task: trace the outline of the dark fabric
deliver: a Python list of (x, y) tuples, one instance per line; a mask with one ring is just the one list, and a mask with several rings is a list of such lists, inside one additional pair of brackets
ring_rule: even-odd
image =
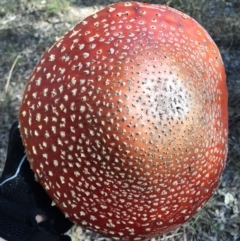
[[(9, 138), (9, 142), (6, 162), (3, 173), (0, 179), (0, 237), (1, 237), (10, 241), (37, 241), (41, 236), (41, 240), (51, 241), (60, 240), (60, 235), (64, 233), (71, 228), (72, 224), (68, 219), (66, 219), (59, 209), (55, 206), (51, 206), (51, 200), (39, 183), (35, 181), (33, 172), (31, 171), (30, 166), (26, 158), (19, 131), (17, 122), (15, 122), (10, 131)], [(47, 216), (48, 220), (38, 224), (35, 219), (37, 214), (42, 214)]]

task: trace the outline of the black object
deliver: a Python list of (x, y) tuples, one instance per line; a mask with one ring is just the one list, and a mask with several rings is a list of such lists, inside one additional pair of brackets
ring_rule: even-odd
[[(15, 122), (10, 129), (9, 140), (6, 163), (0, 181), (0, 236), (8, 241), (67, 241), (71, 240), (69, 236), (62, 235), (71, 228), (73, 224), (66, 218), (56, 206), (51, 206), (52, 201), (45, 191), (37, 181), (35, 181), (34, 175), (27, 160), (18, 127), (18, 122)], [(36, 215), (43, 215), (47, 217), (47, 220), (37, 224)]]

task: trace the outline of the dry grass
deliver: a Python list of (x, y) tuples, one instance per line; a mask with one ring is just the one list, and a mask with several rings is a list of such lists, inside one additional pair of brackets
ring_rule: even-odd
[[(240, 77), (239, 73), (240, 65), (240, 0), (151, 0), (152, 3), (167, 4), (189, 14), (202, 24), (210, 33), (220, 48), (226, 68), (229, 90), (229, 149), (228, 160), (220, 186), (213, 198), (191, 221), (173, 232), (151, 240), (168, 241), (240, 241), (240, 217), (239, 213), (240, 207), (240, 95)], [(107, 5), (116, 1), (101, 0), (97, 1), (83, 0), (45, 0), (1, 0), (0, 5), (0, 117), (0, 174), (4, 163), (6, 152), (8, 133), (11, 124), (17, 117), (18, 108), (24, 86), (28, 77), (41, 55), (54, 41), (79, 20)], [(88, 240), (109, 240), (89, 231), (84, 230), (75, 226), (71, 233), (73, 241)]]

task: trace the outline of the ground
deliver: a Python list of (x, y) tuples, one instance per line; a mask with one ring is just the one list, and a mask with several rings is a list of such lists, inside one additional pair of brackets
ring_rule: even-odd
[[(202, 24), (209, 32), (217, 44), (222, 55), (226, 70), (229, 93), (229, 150), (227, 163), (220, 186), (211, 200), (191, 221), (173, 232), (151, 240), (186, 241), (235, 241), (240, 240), (240, 217), (239, 213), (240, 207), (240, 76), (239, 72), (240, 66), (240, 14), (240, 0), (166, 0), (151, 0), (152, 3), (167, 4), (189, 14)], [(1, 0), (0, 5), (0, 174), (4, 165), (8, 140), (8, 131), (13, 121), (17, 119), (18, 110), (25, 84), (33, 68), (41, 56), (52, 44), (55, 40), (79, 21), (109, 4), (118, 1), (112, 0), (87, 1), (83, 0)], [(88, 240), (108, 240), (102, 236), (75, 226), (70, 232), (73, 241)]]

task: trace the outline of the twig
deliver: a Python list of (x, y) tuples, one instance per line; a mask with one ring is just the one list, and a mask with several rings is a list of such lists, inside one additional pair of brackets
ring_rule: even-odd
[(12, 74), (12, 73), (17, 62), (20, 57), (21, 57), (20, 54), (15, 58), (15, 59), (11, 67), (8, 77), (6, 84), (4, 88), (4, 93), (6, 94), (7, 93), (11, 78)]
[(184, 241), (187, 241), (186, 231), (186, 227), (187, 226), (183, 225), (183, 235)]

